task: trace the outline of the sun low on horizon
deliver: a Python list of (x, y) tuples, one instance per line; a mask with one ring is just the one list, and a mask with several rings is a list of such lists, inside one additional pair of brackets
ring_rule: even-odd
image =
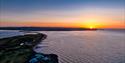
[(30, 0), (10, 0), (11, 1), (5, 0), (0, 0), (1, 4), (2, 3), (0, 7), (0, 27), (23, 27), (21, 26), (28, 27), (64, 27), (81, 28), (88, 28), (92, 29), (97, 28), (121, 28), (125, 29), (125, 16), (124, 12), (125, 6), (124, 0), (88, 0), (60, 0), (62, 1), (54, 0)]

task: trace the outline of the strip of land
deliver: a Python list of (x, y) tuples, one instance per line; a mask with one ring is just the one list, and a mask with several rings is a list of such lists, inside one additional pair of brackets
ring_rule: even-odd
[(61, 27), (0, 27), (0, 30), (19, 30), (32, 31), (78, 31), (89, 30), (93, 30), (91, 31), (96, 30), (98, 29), (96, 29), (92, 28), (94, 29), (86, 28), (75, 28)]
[(29, 34), (17, 36), (5, 38), (0, 39), (0, 63), (32, 63), (34, 62), (34, 63), (39, 62), (38, 61), (35, 62), (34, 60), (34, 58), (37, 60), (37, 58), (36, 58), (32, 56), (35, 55), (39, 55), (40, 58), (42, 63), (45, 63), (50, 62), (48, 60), (44, 61), (44, 57), (42, 56), (48, 56), (50, 55), (46, 55), (41, 53), (42, 54), (37, 54), (37, 53), (33, 51), (33, 47), (43, 40), (47, 37), (46, 35), (41, 33), (36, 33), (38, 34)]

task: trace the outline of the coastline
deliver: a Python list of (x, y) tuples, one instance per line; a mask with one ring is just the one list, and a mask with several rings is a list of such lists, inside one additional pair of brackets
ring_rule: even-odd
[[(32, 63), (34, 58), (36, 58), (33, 56), (38, 55), (42, 55), (48, 58), (52, 58), (50, 57), (55, 55), (54, 54), (50, 54), (36, 53), (37, 52), (33, 51), (33, 47), (35, 46), (40, 42), (45, 39), (46, 39), (47, 35), (40, 33), (35, 33), (37, 34), (32, 34), (20, 35), (11, 37), (5, 38), (0, 39), (0, 63)], [(50, 62), (47, 60), (46, 61), (40, 60), (44, 63)], [(55, 56), (57, 57), (56, 54)], [(44, 57), (43, 58), (44, 60)]]

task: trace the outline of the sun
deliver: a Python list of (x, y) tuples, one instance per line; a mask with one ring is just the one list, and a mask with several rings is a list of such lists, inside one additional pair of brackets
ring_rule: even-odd
[(86, 28), (93, 29), (97, 28), (101, 25), (100, 24), (101, 19), (97, 16), (98, 17), (94, 16), (91, 16), (93, 17), (89, 16), (91, 17), (85, 18), (83, 23)]
[(93, 29), (93, 26), (88, 27), (91, 29)]
[(92, 29), (96, 28), (93, 26), (88, 27), (91, 29)]

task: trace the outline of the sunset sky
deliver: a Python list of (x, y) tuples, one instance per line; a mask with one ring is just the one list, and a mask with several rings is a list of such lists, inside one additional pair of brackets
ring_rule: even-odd
[(22, 26), (41, 27), (70, 27), (91, 28), (89, 27), (98, 28), (125, 28), (125, 0), (0, 0), (0, 27), (18, 27)]

